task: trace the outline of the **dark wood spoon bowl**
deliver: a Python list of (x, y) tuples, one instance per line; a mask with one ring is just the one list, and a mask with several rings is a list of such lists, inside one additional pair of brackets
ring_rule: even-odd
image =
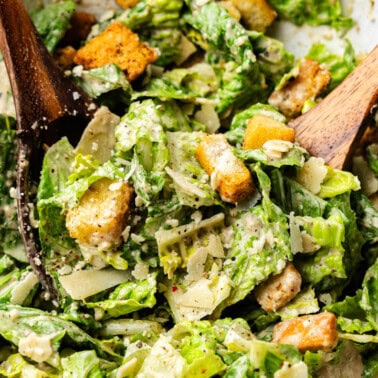
[(18, 144), (17, 193), (17, 202), (20, 230), (30, 263), (45, 288), (56, 297), (56, 291), (51, 278), (44, 269), (37, 230), (33, 228), (31, 220), (30, 191), (32, 181), (37, 181), (40, 175), (45, 145), (49, 146), (65, 135), (72, 144), (76, 144), (88, 122), (92, 117), (96, 107), (88, 97), (68, 79), (56, 64), (40, 38), (26, 10), (22, 0), (0, 0), (0, 48), (2, 52), (9, 76), (16, 109)]
[(345, 169), (349, 168), (351, 156), (368, 124), (366, 121), (372, 113), (372, 110), (378, 99), (378, 45), (370, 53), (350, 74), (344, 81), (316, 106), (306, 113), (288, 124), (296, 130), (296, 137), (299, 143), (308, 150), (311, 155), (323, 158), (328, 165), (338, 169)]

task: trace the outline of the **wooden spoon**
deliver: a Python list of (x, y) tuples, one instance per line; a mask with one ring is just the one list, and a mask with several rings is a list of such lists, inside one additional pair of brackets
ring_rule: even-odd
[(344, 81), (316, 106), (306, 113), (288, 124), (296, 130), (296, 138), (301, 145), (308, 150), (311, 155), (323, 158), (328, 165), (338, 169), (348, 169), (350, 162), (350, 158), (367, 125), (366, 121), (378, 99), (378, 45), (370, 53), (348, 76)]
[(44, 146), (52, 144), (63, 136), (67, 136), (71, 143), (77, 143), (86, 125), (97, 108), (86, 95), (71, 82), (57, 66), (41, 40), (21, 0), (0, 0), (0, 46), (8, 72), (15, 104), (17, 118), (18, 152), (17, 185), (17, 203), (20, 228), (27, 255), (31, 264), (45, 288), (56, 297), (56, 291), (51, 278), (44, 269), (42, 262), (42, 255), (36, 228), (32, 228), (31, 215), (32, 211), (30, 195), (32, 180), (38, 180), (41, 170)]

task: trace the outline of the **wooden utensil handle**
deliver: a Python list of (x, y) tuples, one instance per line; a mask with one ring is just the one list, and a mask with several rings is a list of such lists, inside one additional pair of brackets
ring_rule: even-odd
[(21, 129), (27, 130), (37, 121), (43, 120), (48, 124), (65, 114), (81, 113), (84, 107), (82, 102), (89, 103), (87, 97), (80, 93), (81, 97), (74, 95), (78, 90), (64, 74), (56, 64), (36, 31), (22, 0), (0, 0), (0, 47), (2, 51), (9, 75), (19, 123)]
[(290, 122), (290, 126), (296, 129), (296, 136), (298, 141), (305, 146), (312, 155), (323, 157), (329, 165), (342, 169), (346, 163), (346, 157), (356, 141), (362, 134), (366, 126), (365, 120), (370, 113), (373, 106), (378, 101), (378, 45), (373, 50), (342, 83), (315, 107), (294, 121)]

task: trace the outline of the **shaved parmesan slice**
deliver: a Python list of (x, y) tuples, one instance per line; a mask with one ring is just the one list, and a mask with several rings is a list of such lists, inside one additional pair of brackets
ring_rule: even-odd
[(312, 157), (306, 162), (305, 162), (303, 166), (299, 172), (297, 176), (297, 181), (301, 184), (307, 189), (314, 194), (320, 193), (321, 185), (327, 174), (327, 168), (324, 163), (324, 159)]
[(83, 270), (77, 271), (71, 274), (59, 277), (60, 283), (71, 298), (77, 300), (84, 299), (129, 280), (130, 276), (129, 272), (117, 270), (110, 268), (99, 270)]

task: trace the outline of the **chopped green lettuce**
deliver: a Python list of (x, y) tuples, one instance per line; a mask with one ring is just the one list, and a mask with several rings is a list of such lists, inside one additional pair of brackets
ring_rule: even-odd
[(135, 6), (126, 10), (120, 15), (118, 19), (127, 26), (132, 29), (142, 29), (146, 26), (156, 28), (163, 28), (176, 27), (178, 24), (180, 16), (180, 12), (183, 5), (183, 0), (160, 0), (156, 1), (152, 0), (143, 0), (138, 2)]
[(312, 314), (317, 313), (320, 309), (318, 301), (315, 292), (312, 287), (308, 287), (299, 293), (298, 293), (296, 297), (285, 306), (278, 310), (277, 312), (280, 316), (282, 320), (284, 320), (297, 317), (301, 315)]
[(49, 4), (42, 8), (31, 12), (32, 21), (35, 25), (38, 32), (41, 36), (49, 52), (53, 52), (69, 27), (70, 20), (76, 8), (76, 4), (74, 0), (67, 0)]
[(26, 376), (42, 378), (58, 378), (58, 374), (52, 367), (46, 366), (38, 366), (31, 363), (19, 353), (15, 353), (8, 356), (5, 360), (0, 363), (0, 375), (4, 377), (11, 378), (17, 376)]
[(133, 93), (132, 99), (135, 100), (141, 97), (156, 97), (162, 100), (169, 99), (181, 100), (198, 104), (203, 103), (215, 103), (215, 100), (208, 99), (207, 97), (214, 94), (218, 88), (216, 75), (211, 65), (205, 63), (201, 63), (188, 68), (175, 68), (164, 73), (160, 76), (151, 78), (142, 91)]
[(13, 118), (1, 115), (0, 118), (0, 253), (7, 253), (16, 256), (20, 256), (21, 260), (26, 262), (24, 250), (21, 242), (21, 238), (18, 229), (18, 220), (15, 193), (16, 179), (16, 153), (17, 149), (16, 140), (16, 124)]
[(235, 219), (233, 219), (231, 225), (232, 235), (224, 264), (224, 270), (234, 284), (233, 288), (230, 295), (226, 301), (227, 305), (233, 304), (243, 299), (260, 283), (265, 280), (272, 274), (278, 274), (283, 270), (287, 262), (292, 260), (292, 252), (290, 248), (290, 239), (287, 219), (280, 209), (269, 200), (270, 184), (269, 178), (257, 165), (256, 170), (263, 193), (263, 203), (245, 211), (239, 213)]
[(360, 305), (366, 312), (366, 316), (368, 320), (374, 329), (378, 332), (378, 259), (376, 262), (369, 268), (365, 274), (362, 286), (362, 294), (361, 298)]
[(306, 23), (313, 25), (322, 25), (326, 24), (341, 29), (350, 28), (353, 24), (352, 18), (343, 17), (341, 3), (339, 0), (335, 1), (323, 0), (288, 0), (284, 1), (274, 0), (270, 0), (270, 4), (277, 12), (280, 17), (287, 19), (299, 25)]
[(351, 190), (355, 191), (361, 189), (360, 182), (358, 177), (349, 172), (338, 170), (327, 166), (327, 172), (326, 176), (324, 180), (321, 184), (321, 188), (319, 194), (320, 198), (327, 198), (334, 197), (343, 193), (349, 192)]
[(66, 357), (62, 358), (61, 363), (64, 374), (63, 373), (64, 378), (102, 378), (106, 374), (110, 372), (116, 365), (100, 359), (96, 354), (95, 350), (85, 350), (83, 351), (75, 352)]
[(168, 147), (170, 154), (170, 162), (166, 170), (173, 182), (174, 187), (181, 204), (194, 208), (198, 208), (202, 206), (210, 206), (221, 203), (218, 194), (211, 186), (210, 179), (206, 172), (199, 163), (195, 157), (196, 148), (204, 135), (202, 132), (167, 132)]
[(356, 60), (353, 48), (350, 42), (347, 39), (346, 44), (343, 56), (340, 56), (330, 51), (324, 44), (320, 43), (316, 43), (312, 45), (310, 50), (307, 55), (308, 57), (317, 61), (326, 66), (329, 71), (331, 75), (331, 81), (328, 87), (329, 92), (330, 91), (340, 84), (347, 75), (355, 68), (356, 64)]
[(253, 49), (262, 73), (264, 73), (267, 80), (273, 88), (280, 81), (281, 77), (293, 68), (294, 62), (294, 55), (286, 50), (284, 44), (279, 40), (269, 37), (262, 33), (250, 31), (249, 34), (252, 41)]
[(65, 263), (69, 263), (71, 258), (73, 265), (75, 261), (76, 247), (73, 239), (71, 239), (65, 226), (65, 216), (61, 213), (64, 208), (64, 204), (55, 195), (65, 189), (68, 177), (71, 173), (71, 168), (74, 161), (74, 153), (73, 148), (66, 138), (60, 141), (50, 148), (45, 155), (41, 175), (40, 184), (38, 189), (37, 204), (39, 223), (39, 235), (42, 247), (45, 252), (43, 264), (45, 265), (47, 271), (55, 271), (63, 255), (65, 259)]
[[(218, 60), (218, 70), (219, 74), (220, 88), (217, 94), (217, 101), (216, 110), (221, 114), (232, 107), (238, 108), (243, 105), (247, 104), (263, 92), (265, 83), (264, 78), (260, 71), (247, 31), (235, 19), (231, 17), (227, 10), (222, 7), (216, 2), (208, 2), (204, 3), (197, 0), (188, 2), (193, 13), (185, 13), (185, 21), (189, 23), (192, 27), (200, 32), (204, 39), (210, 46), (208, 53), (213, 61)], [(211, 57), (212, 49), (216, 51), (214, 57)]]
[(343, 332), (350, 333), (356, 333), (360, 334), (367, 333), (371, 332), (374, 328), (373, 327), (366, 317), (366, 313), (360, 303), (362, 295), (361, 289), (356, 294), (356, 295), (352, 297), (348, 296), (343, 300), (329, 305), (325, 307), (326, 310), (335, 313), (337, 316), (337, 321), (338, 325)]
[(121, 122), (116, 129), (116, 152), (121, 156), (131, 161), (132, 168), (131, 169), (133, 174), (131, 178), (133, 182), (135, 190), (140, 199), (147, 204), (151, 203), (157, 196), (165, 184), (166, 178), (165, 168), (169, 160), (169, 151), (167, 147), (167, 140), (164, 129), (172, 127), (172, 119), (165, 113), (165, 109), (169, 108), (169, 104), (163, 104), (159, 101), (145, 100), (146, 101), (132, 103), (126, 116), (122, 118)]
[(101, 67), (88, 70), (85, 70), (80, 66), (75, 67), (72, 72), (72, 77), (75, 83), (81, 87), (91, 98), (95, 99), (97, 104), (103, 105), (116, 112), (119, 112), (123, 115), (127, 106), (129, 105), (132, 92), (132, 88), (126, 77), (124, 72), (115, 64), (108, 64)]
[[(2, 337), (18, 347), (21, 352), (35, 362), (45, 362), (51, 366), (55, 367), (59, 367), (60, 361), (59, 351), (63, 343), (67, 343), (73, 347), (81, 347), (86, 346), (96, 351), (99, 356), (120, 362), (120, 356), (104, 343), (92, 337), (73, 323), (61, 319), (57, 316), (38, 309), (18, 306), (14, 305), (2, 304), (0, 307), (0, 333)], [(40, 348), (35, 348), (37, 344)]]
[(111, 292), (105, 300), (94, 302), (87, 301), (85, 305), (89, 308), (101, 309), (104, 314), (104, 319), (111, 318), (116, 318), (144, 308), (152, 308), (156, 303), (155, 293), (156, 293), (156, 274), (150, 274), (146, 279), (127, 282), (119, 285), (115, 290)]

